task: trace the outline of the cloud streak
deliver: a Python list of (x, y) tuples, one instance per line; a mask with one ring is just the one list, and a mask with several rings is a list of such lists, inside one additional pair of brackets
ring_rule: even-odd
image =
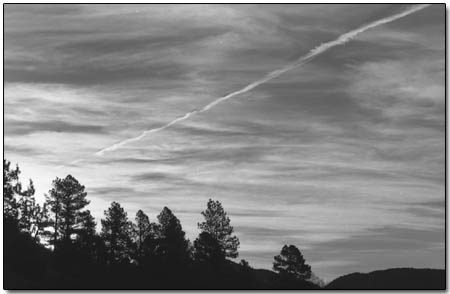
[(350, 41), (358, 35), (370, 29), (396, 20), (423, 9), (431, 5), (428, 4), (421, 4), (419, 5), (414, 5), (403, 11), (385, 18), (381, 19), (375, 21), (348, 32), (340, 36), (335, 40), (323, 43), (311, 50), (305, 55), (301, 57), (296, 61), (280, 69), (270, 72), (260, 79), (253, 82), (241, 89), (219, 98), (208, 104), (199, 110), (194, 110), (189, 112), (182, 116), (177, 118), (163, 126), (143, 131), (139, 136), (123, 140), (108, 147), (104, 148), (94, 154), (101, 156), (108, 152), (114, 151), (121, 147), (130, 143), (138, 141), (150, 134), (165, 130), (166, 129), (199, 113), (206, 112), (219, 104), (236, 96), (250, 91), (258, 86), (278, 77), (285, 73), (297, 68), (305, 64), (321, 54), (336, 46), (343, 45)]

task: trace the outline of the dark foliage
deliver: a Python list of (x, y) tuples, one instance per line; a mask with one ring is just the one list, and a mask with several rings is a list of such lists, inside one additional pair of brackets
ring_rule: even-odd
[(274, 257), (275, 260), (273, 265), (273, 269), (278, 272), (279, 272), (281, 276), (287, 280), (297, 280), (295, 279), (304, 280), (308, 280), (311, 276), (311, 267), (305, 263), (305, 259), (297, 247), (293, 245), (285, 245), (282, 249), (280, 254)]
[(202, 232), (199, 236), (194, 242), (194, 257), (196, 261), (220, 265), (225, 260), (225, 256), (219, 243), (213, 236), (206, 232)]

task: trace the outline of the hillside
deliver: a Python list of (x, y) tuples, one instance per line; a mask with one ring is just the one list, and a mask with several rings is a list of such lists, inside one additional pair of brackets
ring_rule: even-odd
[(431, 269), (398, 268), (397, 268), (375, 271), (368, 273), (354, 273), (342, 276), (334, 280), (327, 285), (324, 289), (351, 289), (366, 290), (370, 289), (377, 290), (389, 290), (400, 289), (404, 290), (413, 289), (418, 290), (422, 289), (433, 290), (442, 290), (446, 289), (446, 277), (445, 270)]

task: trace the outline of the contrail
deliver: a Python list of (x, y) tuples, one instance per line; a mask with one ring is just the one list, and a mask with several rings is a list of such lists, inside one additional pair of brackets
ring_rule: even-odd
[(185, 120), (192, 116), (209, 110), (220, 103), (239, 95), (250, 91), (256, 87), (278, 77), (283, 74), (301, 66), (310, 61), (317, 56), (336, 46), (342, 45), (350, 41), (358, 35), (372, 28), (391, 22), (428, 7), (431, 4), (420, 4), (411, 6), (403, 11), (398, 13), (362, 26), (346, 33), (340, 36), (335, 40), (323, 43), (311, 50), (305, 55), (301, 57), (294, 62), (279, 69), (268, 73), (260, 79), (253, 82), (241, 89), (219, 98), (208, 104), (199, 110), (194, 110), (160, 127), (144, 131), (138, 136), (123, 140), (108, 147), (102, 149), (94, 154), (98, 155), (102, 155), (106, 152), (113, 151), (123, 146), (132, 142), (138, 141), (145, 137), (149, 134), (161, 131), (177, 123)]

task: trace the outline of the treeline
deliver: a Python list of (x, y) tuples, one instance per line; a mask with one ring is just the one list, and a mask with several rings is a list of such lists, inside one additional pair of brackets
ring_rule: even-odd
[(4, 160), (4, 283), (5, 289), (228, 289), (313, 289), (319, 287), (308, 281), (312, 273), (298, 248), (292, 245), (283, 247), (280, 254), (275, 256), (273, 268), (279, 274), (269, 271), (252, 269), (246, 260), (235, 263), (230, 260), (238, 257), (239, 240), (221, 203), (210, 199), (203, 214), (204, 221), (197, 224), (201, 234), (192, 242), (186, 238), (180, 221), (169, 208), (164, 207), (157, 217), (157, 222), (151, 222), (148, 216), (140, 209), (132, 222), (119, 202), (112, 202), (101, 220), (101, 231), (97, 234), (95, 221), (87, 207), (89, 203), (85, 187), (70, 175), (64, 178), (55, 178), (42, 206), (36, 202), (34, 195), (35, 191), (31, 179), (26, 189), (21, 185), (19, 167), (12, 168), (10, 162)]

